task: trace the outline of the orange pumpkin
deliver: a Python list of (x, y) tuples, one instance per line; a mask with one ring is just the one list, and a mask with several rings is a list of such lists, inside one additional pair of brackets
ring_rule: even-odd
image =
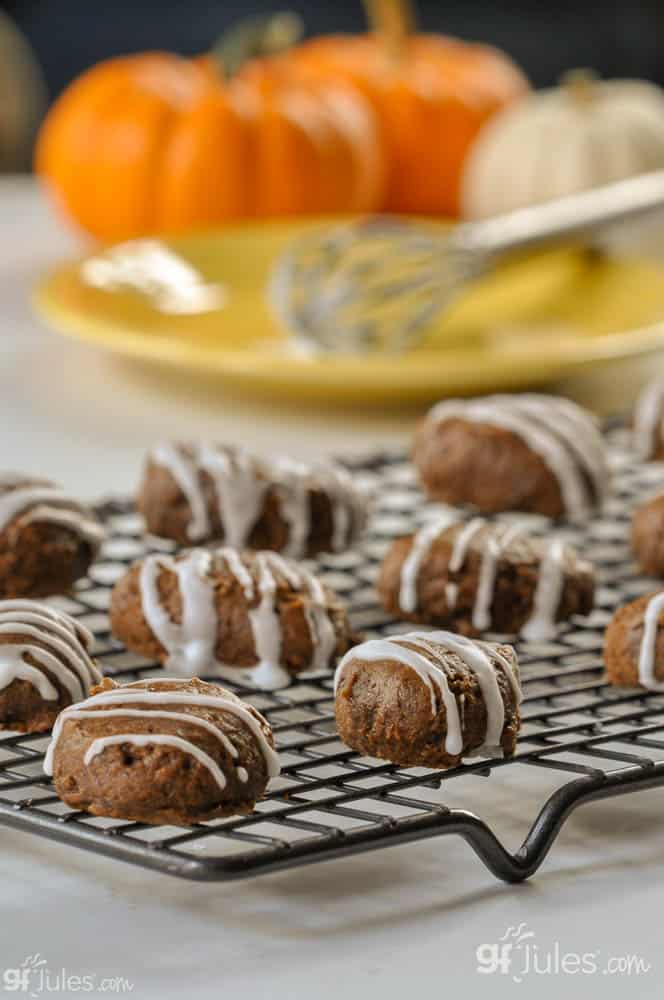
[(527, 79), (507, 55), (486, 45), (472, 44), (439, 35), (411, 34), (412, 14), (407, 0), (367, 0), (366, 5), (376, 31), (366, 36), (330, 36), (317, 38), (300, 46), (291, 58), (331, 78), (351, 80), (370, 99), (382, 122), (390, 167), (386, 207), (394, 212), (458, 215), (461, 169), (470, 146), (484, 122), (497, 111), (529, 90)]
[(229, 81), (224, 79), (210, 56), (189, 61), (171, 54), (156, 52), (109, 60), (93, 67), (72, 84), (54, 104), (43, 125), (36, 148), (36, 168), (62, 210), (84, 230), (105, 242), (159, 232), (165, 233), (243, 218), (376, 210), (384, 203), (385, 169), (378, 124), (369, 103), (350, 83), (324, 78), (279, 56), (247, 62)]

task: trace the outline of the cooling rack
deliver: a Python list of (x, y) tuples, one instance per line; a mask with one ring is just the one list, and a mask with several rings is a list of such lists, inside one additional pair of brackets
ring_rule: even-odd
[[(557, 529), (597, 565), (599, 584), (595, 610), (589, 618), (572, 620), (547, 644), (516, 642), (524, 686), (523, 725), (515, 758), (474, 759), (446, 772), (403, 768), (361, 756), (344, 746), (335, 733), (331, 675), (307, 674), (278, 692), (258, 692), (242, 683), (223, 682), (266, 714), (275, 734), (284, 770), (251, 815), (210, 822), (193, 828), (157, 827), (89, 816), (61, 804), (41, 768), (47, 737), (5, 734), (0, 739), (0, 821), (12, 827), (184, 878), (211, 881), (237, 879), (445, 834), (462, 836), (493, 874), (507, 881), (523, 881), (539, 868), (569, 812), (585, 802), (664, 784), (664, 695), (609, 687), (603, 677), (602, 646), (604, 629), (615, 607), (656, 586), (636, 573), (627, 546), (630, 514), (635, 503), (664, 485), (664, 466), (636, 464), (625, 445), (625, 431), (615, 427), (608, 433), (615, 489), (603, 513), (584, 528)], [(375, 510), (364, 543), (352, 552), (317, 559), (312, 567), (349, 602), (354, 626), (370, 637), (395, 633), (412, 628), (387, 617), (376, 601), (373, 585), (381, 558), (393, 538), (425, 523), (439, 508), (424, 501), (403, 453), (385, 452), (345, 463), (376, 496)], [(54, 602), (84, 622), (96, 635), (96, 652), (107, 674), (125, 681), (154, 674), (157, 667), (124, 651), (109, 635), (107, 611), (112, 586), (131, 561), (152, 549), (170, 551), (170, 546), (145, 538), (130, 502), (113, 500), (97, 507), (110, 532), (100, 558), (72, 597)], [(524, 818), (531, 824), (521, 847), (511, 854), (482, 815), (483, 782), (478, 782), (473, 811), (454, 805), (460, 777), (491, 777), (509, 767), (512, 792), (526, 772), (542, 790), (540, 811)], [(544, 519), (532, 517), (533, 532), (551, 530)]]

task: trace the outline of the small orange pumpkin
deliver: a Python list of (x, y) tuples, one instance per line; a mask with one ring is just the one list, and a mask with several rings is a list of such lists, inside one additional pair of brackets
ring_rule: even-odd
[(65, 215), (100, 241), (122, 240), (150, 233), (165, 233), (244, 218), (376, 210), (384, 203), (385, 167), (378, 123), (368, 101), (348, 82), (331, 80), (278, 56), (250, 61), (229, 79), (224, 79), (212, 57), (187, 60), (168, 53), (152, 52), (102, 62), (81, 75), (57, 100), (42, 126), (36, 149), (36, 168)]
[(406, 0), (365, 0), (369, 16), (375, 31), (367, 36), (327, 36), (316, 38), (298, 47), (291, 57), (318, 73), (352, 81), (370, 99), (382, 122), (390, 167), (386, 208), (394, 212), (458, 215), (461, 170), (469, 148), (484, 122), (500, 109), (529, 90), (528, 81), (509, 56), (490, 46), (467, 43), (440, 35), (424, 35), (412, 33), (412, 7)]

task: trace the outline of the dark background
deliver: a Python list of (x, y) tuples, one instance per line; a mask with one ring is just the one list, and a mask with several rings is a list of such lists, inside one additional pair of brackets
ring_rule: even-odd
[[(551, 85), (566, 68), (591, 67), (606, 76), (638, 76), (664, 83), (664, 0), (641, 0), (622, 2), (519, 0), (419, 0), (419, 23), (425, 30), (437, 30), (470, 39), (487, 41), (502, 47), (520, 63), (537, 86)], [(302, 13), (309, 33), (360, 30), (364, 23), (361, 0), (270, 2), (207, 0), (164, 0), (152, 3), (139, 0), (0, 0), (0, 7), (6, 9), (27, 36), (38, 56), (52, 97), (85, 68), (104, 57), (158, 47), (187, 54), (204, 52), (229, 23), (243, 16), (289, 7)]]

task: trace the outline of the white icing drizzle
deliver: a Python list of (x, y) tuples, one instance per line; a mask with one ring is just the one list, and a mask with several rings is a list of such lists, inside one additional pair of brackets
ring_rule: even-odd
[[(162, 719), (186, 723), (206, 730), (219, 741), (233, 758), (238, 758), (238, 750), (222, 730), (206, 719), (192, 713), (169, 711), (157, 711), (125, 708), (111, 709), (81, 709), (77, 706), (68, 709), (66, 720), (88, 718), (106, 719), (110, 717), (135, 717), (147, 720)], [(178, 679), (177, 683), (182, 683)]]
[[(26, 680), (34, 686), (45, 701), (58, 700), (58, 690), (44, 671), (48, 671), (67, 691), (73, 703), (85, 697), (89, 687), (101, 680), (101, 674), (86, 651), (93, 641), (92, 635), (69, 616), (46, 605), (27, 600), (0, 601), (0, 634), (17, 637), (10, 643), (0, 644), (0, 689), (4, 689), (16, 679)], [(41, 670), (25, 661), (27, 654), (40, 666)]]
[(187, 501), (190, 509), (191, 517), (187, 527), (188, 538), (193, 541), (199, 541), (209, 536), (211, 530), (206, 501), (199, 478), (198, 471), (194, 457), (189, 455), (177, 445), (169, 443), (162, 443), (153, 450), (150, 457), (153, 462), (167, 469), (176, 482)]
[(179, 750), (193, 757), (207, 769), (222, 791), (227, 786), (227, 779), (214, 759), (199, 747), (187, 740), (172, 734), (144, 734), (128, 733), (104, 736), (95, 739), (87, 749), (84, 758), (84, 765), (89, 765), (92, 760), (110, 746), (128, 743), (138, 746), (161, 745), (169, 746)]
[(207, 446), (199, 446), (196, 450), (197, 465), (211, 476), (217, 493), (219, 517), (224, 529), (224, 541), (229, 546), (241, 548), (245, 545), (253, 527), (260, 516), (268, 483), (258, 475), (255, 461), (243, 451), (227, 451)]
[(280, 515), (287, 524), (289, 529), (287, 545), (284, 549), (284, 554), (291, 557), (297, 557), (305, 554), (307, 541), (311, 528), (311, 508), (309, 492), (311, 486), (309, 469), (304, 465), (284, 457), (274, 460), (273, 471), (277, 481), (275, 488), (280, 502)]
[[(440, 536), (456, 519), (456, 515), (449, 512), (436, 521), (424, 526), (414, 537), (410, 550), (400, 569), (399, 594), (399, 605), (405, 613), (414, 613), (418, 608), (418, 583), (420, 570), (430, 551), (433, 544)], [(475, 518), (462, 528), (455, 540), (448, 566), (451, 571), (456, 572), (461, 568), (473, 537), (484, 522), (482, 518)], [(445, 584), (446, 601), (450, 612), (456, 605), (458, 594), (458, 584), (448, 580)]]
[(257, 590), (260, 599), (257, 607), (249, 609), (249, 616), (253, 631), (254, 644), (259, 663), (252, 670), (253, 679), (260, 686), (271, 689), (289, 683), (290, 675), (281, 665), (282, 632), (280, 618), (275, 599), (277, 584), (275, 572), (280, 573), (294, 589), (305, 588), (311, 601), (304, 612), (310, 629), (312, 651), (311, 669), (325, 669), (329, 664), (336, 646), (336, 633), (328, 612), (324, 588), (317, 578), (302, 568), (286, 562), (278, 553), (262, 552), (256, 555), (258, 570)]
[(331, 544), (331, 551), (342, 551), (350, 543), (355, 525), (360, 526), (363, 522), (364, 501), (347, 472), (335, 466), (310, 466), (285, 458), (275, 458), (270, 461), (257, 459), (242, 450), (210, 445), (195, 445), (188, 450), (177, 444), (164, 443), (156, 447), (151, 454), (151, 460), (169, 471), (187, 500), (191, 513), (186, 535), (194, 542), (209, 539), (213, 533), (201, 473), (205, 472), (211, 477), (218, 502), (218, 511), (225, 543), (241, 549), (247, 545), (252, 529), (261, 516), (267, 491), (273, 488), (279, 500), (279, 513), (288, 526), (288, 540), (284, 551), (287, 556), (298, 558), (305, 554), (311, 531), (311, 491), (318, 489), (326, 490), (331, 505), (333, 526)]
[(522, 692), (517, 664), (502, 652), (498, 645), (482, 640), (473, 640), (474, 644), (499, 661), (510, 684), (513, 696), (516, 704), (520, 704), (522, 700)]
[(336, 635), (334, 626), (327, 609), (327, 602), (324, 588), (321, 582), (315, 575), (302, 571), (302, 576), (312, 602), (306, 606), (305, 611), (312, 639), (313, 656), (311, 664), (312, 670), (323, 670), (328, 668), (336, 647)]
[(564, 569), (565, 545), (561, 540), (555, 539), (548, 544), (540, 563), (538, 581), (534, 597), (532, 614), (521, 630), (523, 637), (532, 641), (543, 641), (556, 635), (556, 617), (564, 585)]
[(595, 418), (587, 412), (582, 410), (570, 400), (562, 397), (544, 396), (530, 393), (516, 396), (516, 408), (526, 416), (533, 419), (550, 428), (565, 444), (574, 455), (592, 483), (595, 495), (601, 500), (605, 495), (609, 485), (609, 472), (604, 443)]
[(446, 650), (459, 656), (465, 665), (469, 667), (476, 676), (486, 708), (487, 720), (484, 741), (478, 752), (489, 751), (499, 746), (505, 719), (505, 706), (498, 682), (496, 670), (485, 648), (465, 638), (448, 632), (435, 632), (426, 641), (437, 643)]
[[(130, 713), (125, 704), (204, 706), (233, 714), (245, 724), (254, 737), (265, 762), (268, 778), (276, 777), (280, 771), (278, 755), (270, 743), (260, 720), (239, 700), (221, 695), (204, 695), (191, 691), (175, 691), (145, 690), (145, 685), (152, 682), (145, 681), (119, 688), (114, 688), (92, 696), (75, 706), (60, 713), (53, 729), (52, 736), (44, 761), (44, 772), (52, 775), (54, 755), (65, 722), (93, 706), (123, 705), (121, 715)], [(117, 743), (134, 741), (140, 735), (142, 743), (159, 742), (164, 743), (176, 740), (195, 750), (194, 745), (180, 738), (164, 734), (158, 737), (154, 734), (130, 734), (116, 734), (112, 739)], [(153, 712), (149, 707), (142, 713), (147, 720), (165, 715), (181, 720), (183, 716), (194, 725), (207, 721), (189, 713)], [(104, 711), (84, 714), (99, 714), (105, 716), (110, 713)], [(221, 738), (221, 731), (215, 728), (217, 737)], [(170, 683), (184, 683), (173, 678)], [(225, 776), (221, 788), (225, 787)], [(237, 751), (231, 755), (237, 757)]]
[[(304, 610), (311, 636), (312, 654), (311, 669), (325, 669), (329, 664), (336, 646), (336, 632), (328, 611), (324, 588), (315, 576), (272, 552), (257, 553), (254, 558), (257, 569), (257, 583), (238, 553), (230, 548), (224, 547), (211, 552), (197, 548), (178, 559), (158, 554), (146, 557), (141, 567), (139, 581), (142, 608), (146, 622), (167, 653), (165, 664), (169, 669), (184, 671), (189, 676), (215, 673), (228, 667), (216, 660), (218, 621), (213, 582), (210, 572), (213, 557), (224, 559), (231, 574), (237, 579), (250, 606), (247, 610), (257, 659), (256, 667), (242, 668), (257, 685), (266, 688), (276, 688), (290, 682), (290, 676), (281, 663), (282, 639), (281, 621), (276, 600), (279, 573), (294, 589), (304, 589), (310, 599)], [(163, 604), (159, 588), (159, 579), (162, 569), (176, 574), (182, 605), (181, 624), (174, 622)]]
[(601, 500), (605, 493), (608, 475), (601, 436), (591, 417), (570, 401), (533, 394), (520, 395), (499, 395), (470, 400), (447, 400), (436, 405), (430, 412), (429, 418), (437, 422), (455, 418), (498, 426), (517, 434), (531, 449), (541, 457), (558, 481), (564, 506), (569, 517), (574, 520), (585, 520), (594, 506), (594, 498), (587, 487), (586, 476), (591, 480), (597, 498)]
[[(206, 550), (194, 549), (181, 559), (175, 559), (169, 556), (157, 554), (147, 556), (141, 565), (139, 581), (143, 614), (148, 625), (167, 653), (165, 664), (169, 669), (180, 669), (191, 677), (208, 671), (215, 661), (215, 650), (218, 623), (212, 586), (208, 574), (211, 564), (211, 555)], [(182, 603), (181, 624), (174, 622), (162, 601), (158, 584), (163, 569), (176, 575)]]
[(644, 629), (639, 652), (638, 667), (638, 676), (640, 684), (653, 691), (664, 691), (664, 682), (657, 679), (655, 671), (656, 663), (656, 643), (660, 616), (664, 608), (664, 591), (654, 595), (648, 602), (644, 614)]
[(93, 546), (98, 547), (102, 542), (105, 536), (105, 532), (102, 526), (94, 520), (75, 510), (63, 509), (39, 503), (24, 516), (23, 523), (40, 522), (48, 522), (70, 528)]
[[(445, 749), (448, 754), (455, 756), (461, 754), (463, 747), (463, 731), (464, 719), (462, 713), (462, 709), (449, 685), (445, 660), (440, 648), (429, 641), (426, 636), (410, 634), (405, 638), (414, 645), (419, 647), (433, 657), (435, 665), (432, 678), (446, 711), (446, 726)], [(418, 654), (414, 654), (430, 665), (430, 660)], [(435, 697), (432, 714), (436, 714)], [(434, 693), (432, 687), (432, 698)]]
[(325, 489), (332, 503), (333, 530), (331, 548), (334, 553), (345, 550), (352, 541), (354, 532), (361, 530), (364, 525), (366, 516), (366, 501), (356, 488), (350, 475), (346, 469), (335, 465), (318, 465), (314, 471), (315, 478)]
[(418, 595), (417, 588), (420, 570), (422, 565), (429, 553), (433, 543), (455, 519), (456, 515), (451, 513), (446, 513), (436, 520), (424, 526), (414, 535), (411, 548), (401, 567), (399, 593), (399, 605), (403, 611), (410, 614), (415, 612), (418, 607)]
[[(448, 565), (449, 571), (458, 572), (462, 567), (472, 540), (485, 523), (482, 518), (474, 518), (465, 525), (456, 537)], [(449, 611), (453, 611), (457, 603), (459, 587), (457, 583), (448, 580), (445, 589), (445, 593)]]
[(76, 619), (50, 605), (28, 599), (17, 598), (0, 601), (0, 612), (14, 612), (39, 613), (41, 617), (47, 619), (52, 623), (58, 625), (65, 625), (68, 629), (72, 629), (86, 650), (91, 649), (95, 641), (94, 636), (88, 628)]
[(633, 432), (634, 447), (639, 458), (646, 460), (652, 458), (656, 448), (658, 432), (661, 428), (664, 417), (664, 380), (656, 379), (648, 384), (639, 397), (634, 411)]
[(314, 574), (308, 572), (305, 568), (288, 562), (277, 553), (260, 553), (268, 567), (281, 573), (294, 589), (305, 589), (311, 601), (304, 607), (305, 615), (309, 627), (313, 653), (310, 667), (314, 670), (327, 669), (336, 647), (336, 635), (333, 623), (327, 609), (327, 601), (323, 584)]
[[(53, 637), (49, 637), (49, 645), (55, 648), (55, 652), (43, 649), (39, 646), (25, 642), (14, 647), (10, 646), (6, 654), (1, 650), (4, 678), (8, 684), (14, 679), (16, 668), (20, 666), (21, 661), (25, 662), (25, 656), (30, 655), (38, 661), (40, 667), (54, 674), (68, 692), (71, 700), (76, 700), (85, 696), (85, 690), (77, 673), (65, 662), (60, 657), (63, 651), (63, 644), (59, 644)], [(44, 634), (42, 629), (22, 624), (17, 626), (14, 618), (11, 624), (0, 624), (0, 634), (20, 632), (22, 639), (42, 639)], [(0, 622), (4, 619), (0, 614)], [(28, 679), (24, 671), (24, 679)], [(57, 697), (57, 693), (53, 697)]]
[[(503, 554), (516, 539), (525, 534), (526, 526), (524, 522), (517, 522), (511, 525), (493, 524), (482, 518), (475, 518), (462, 527), (457, 534), (448, 566), (450, 571), (457, 572), (462, 569), (470, 547), (481, 531), (480, 562), (477, 587), (471, 618), (475, 630), (485, 631), (491, 627), (491, 607), (494, 595), (498, 562)], [(542, 641), (556, 634), (556, 617), (563, 589), (565, 576), (564, 566), (566, 547), (562, 541), (554, 539), (543, 548), (537, 562), (538, 580), (533, 599), (533, 612), (520, 633), (530, 641)], [(445, 520), (436, 525), (429, 526), (415, 535), (410, 552), (401, 569), (400, 588), (400, 607), (407, 613), (417, 610), (417, 576), (433, 542), (451, 522)], [(456, 605), (459, 585), (449, 580), (445, 585), (447, 605), (451, 612)]]
[(253, 601), (254, 593), (254, 582), (251, 574), (243, 562), (239, 553), (235, 550), (231, 548), (216, 549), (216, 554), (223, 557), (228, 567), (232, 574), (240, 584), (247, 599)]
[(69, 528), (97, 549), (104, 537), (103, 528), (80, 504), (58, 487), (47, 485), (32, 485), (18, 481), (17, 485), (13, 485), (14, 479), (5, 476), (0, 485), (0, 534), (17, 517), (22, 516), (23, 523), (44, 522), (56, 524)]
[[(35, 687), (44, 701), (56, 701), (59, 696), (56, 688), (42, 671), (26, 663), (23, 657), (25, 652), (33, 652), (33, 648), (28, 646), (15, 647), (4, 645), (0, 647), (0, 690), (6, 688), (15, 680), (25, 680)], [(45, 654), (42, 661), (46, 661), (45, 666), (57, 668), (57, 663), (53, 663), (54, 658), (50, 657)]]
[[(476, 677), (486, 707), (487, 723), (484, 743), (476, 752), (490, 752), (499, 747), (505, 720), (505, 707), (492, 657), (498, 661), (510, 684), (517, 703), (520, 699), (520, 686), (512, 663), (492, 645), (473, 641), (449, 632), (438, 631), (427, 633), (409, 633), (389, 639), (371, 640), (352, 649), (341, 659), (335, 674), (335, 692), (338, 687), (343, 669), (352, 660), (371, 662), (382, 660), (397, 662), (410, 667), (426, 685), (431, 693), (432, 716), (437, 712), (436, 691), (441, 698), (446, 710), (447, 731), (445, 749), (450, 755), (459, 755), (463, 747), (463, 723), (459, 704), (449, 685), (445, 652), (453, 652)], [(410, 647), (422, 649), (433, 661)]]
[(252, 672), (255, 682), (260, 686), (270, 689), (287, 684), (290, 678), (288, 673), (280, 663), (282, 643), (281, 626), (279, 615), (276, 606), (277, 581), (272, 571), (273, 563), (268, 557), (268, 553), (260, 552), (256, 557), (258, 572), (257, 590), (259, 597), (259, 604), (248, 611), (258, 663)]
[(477, 517), (469, 521), (461, 530), (458, 534), (454, 542), (452, 552), (449, 561), (449, 570), (456, 573), (463, 567), (469, 547), (475, 535), (483, 528), (486, 523), (484, 519)]
[(491, 624), (491, 606), (494, 595), (497, 567), (500, 557), (524, 530), (523, 524), (515, 524), (510, 526), (493, 526), (488, 532), (483, 546), (476, 595), (472, 615), (472, 623), (475, 628), (482, 631), (489, 629)]
[[(447, 730), (445, 746), (446, 752), (456, 755), (461, 752), (463, 744), (460, 717), (456, 699), (449, 686), (447, 677), (441, 660), (437, 657), (435, 665), (427, 657), (394, 639), (375, 639), (355, 647), (341, 659), (335, 675), (335, 692), (338, 686), (343, 666), (352, 659), (357, 659), (372, 662), (383, 660), (398, 661), (414, 670), (430, 691), (432, 717), (437, 713), (437, 695), (440, 696), (446, 709), (447, 723)], [(400, 640), (412, 641), (412, 634), (400, 636)], [(427, 651), (434, 654), (427, 646)]]

